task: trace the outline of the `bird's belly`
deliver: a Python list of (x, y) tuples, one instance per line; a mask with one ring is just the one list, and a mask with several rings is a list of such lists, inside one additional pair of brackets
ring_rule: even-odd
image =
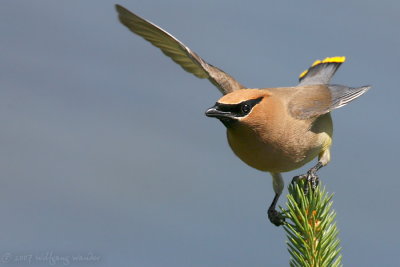
[(234, 153), (243, 161), (250, 166), (261, 171), (278, 172), (287, 172), (299, 168), (318, 156), (325, 148), (329, 147), (331, 139), (329, 134), (325, 133), (308, 133), (313, 134), (316, 136), (303, 136), (299, 135), (297, 139), (291, 138), (285, 141), (285, 136), (280, 137), (281, 140), (272, 140), (264, 138), (261, 138), (255, 134), (252, 134), (243, 136), (243, 133), (232, 131), (228, 131), (227, 135), (229, 144)]

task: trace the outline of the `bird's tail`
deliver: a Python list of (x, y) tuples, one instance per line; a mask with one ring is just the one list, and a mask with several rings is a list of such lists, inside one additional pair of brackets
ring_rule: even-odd
[(346, 59), (344, 56), (342, 57), (330, 57), (323, 60), (318, 60), (313, 63), (310, 68), (301, 73), (299, 77), (299, 86), (309, 85), (322, 84), (328, 84), (335, 73), (340, 66)]

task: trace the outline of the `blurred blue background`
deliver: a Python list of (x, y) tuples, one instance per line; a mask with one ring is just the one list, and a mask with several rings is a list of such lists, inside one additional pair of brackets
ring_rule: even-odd
[[(17, 256), (69, 257), (69, 266), (186, 266), (288, 266), (284, 230), (269, 223), (265, 214), (273, 196), (270, 175), (250, 168), (233, 155), (226, 142), (224, 126), (214, 119), (205, 118), (204, 113), (221, 95), (212, 84), (187, 73), (144, 40), (133, 34), (118, 22), (112, 1), (30, 1), (15, 0), (0, 2), (1, 55), (0, 66), (1, 87), (0, 94), (0, 227), (0, 264), (48, 266), (51, 262), (37, 258), (29, 262)], [(344, 266), (399, 266), (400, 234), (398, 230), (400, 182), (398, 178), (399, 113), (400, 7), (399, 1), (236, 1), (137, 0), (118, 2), (132, 11), (164, 28), (212, 64), (220, 67), (248, 87), (295, 86), (299, 74), (315, 60), (331, 56), (347, 56), (347, 60), (336, 75), (333, 82), (352, 86), (373, 85), (373, 89), (356, 101), (333, 113), (335, 129), (331, 163), (319, 173), (328, 191), (335, 193), (334, 202), (343, 250)], [(300, 170), (285, 174), (285, 181), (309, 168), (311, 164)], [(94, 256), (90, 259), (73, 261), (71, 256)], [(285, 205), (285, 195), (279, 203)]]

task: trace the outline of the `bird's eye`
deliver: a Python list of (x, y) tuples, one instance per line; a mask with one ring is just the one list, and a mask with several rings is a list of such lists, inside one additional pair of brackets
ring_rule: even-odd
[(243, 104), (245, 105), (242, 105), (241, 109), (244, 114), (248, 114), (250, 112), (251, 108), (252, 107), (248, 104)]

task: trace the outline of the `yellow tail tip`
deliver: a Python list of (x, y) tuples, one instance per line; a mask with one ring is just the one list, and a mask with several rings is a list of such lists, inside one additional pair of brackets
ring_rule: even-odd
[[(320, 64), (327, 63), (341, 63), (345, 62), (346, 58), (345, 56), (340, 56), (342, 57), (328, 57), (322, 60), (317, 60), (312, 64), (310, 68)], [(309, 69), (308, 69), (304, 71), (299, 75), (299, 79), (303, 78), (308, 73)]]
[(323, 60), (317, 60), (311, 65), (313, 66), (324, 63), (341, 63), (345, 62), (346, 58), (345, 56), (340, 56), (342, 57), (328, 57)]
[(308, 68), (307, 70), (305, 70), (299, 75), (299, 79), (303, 78), (308, 72)]

